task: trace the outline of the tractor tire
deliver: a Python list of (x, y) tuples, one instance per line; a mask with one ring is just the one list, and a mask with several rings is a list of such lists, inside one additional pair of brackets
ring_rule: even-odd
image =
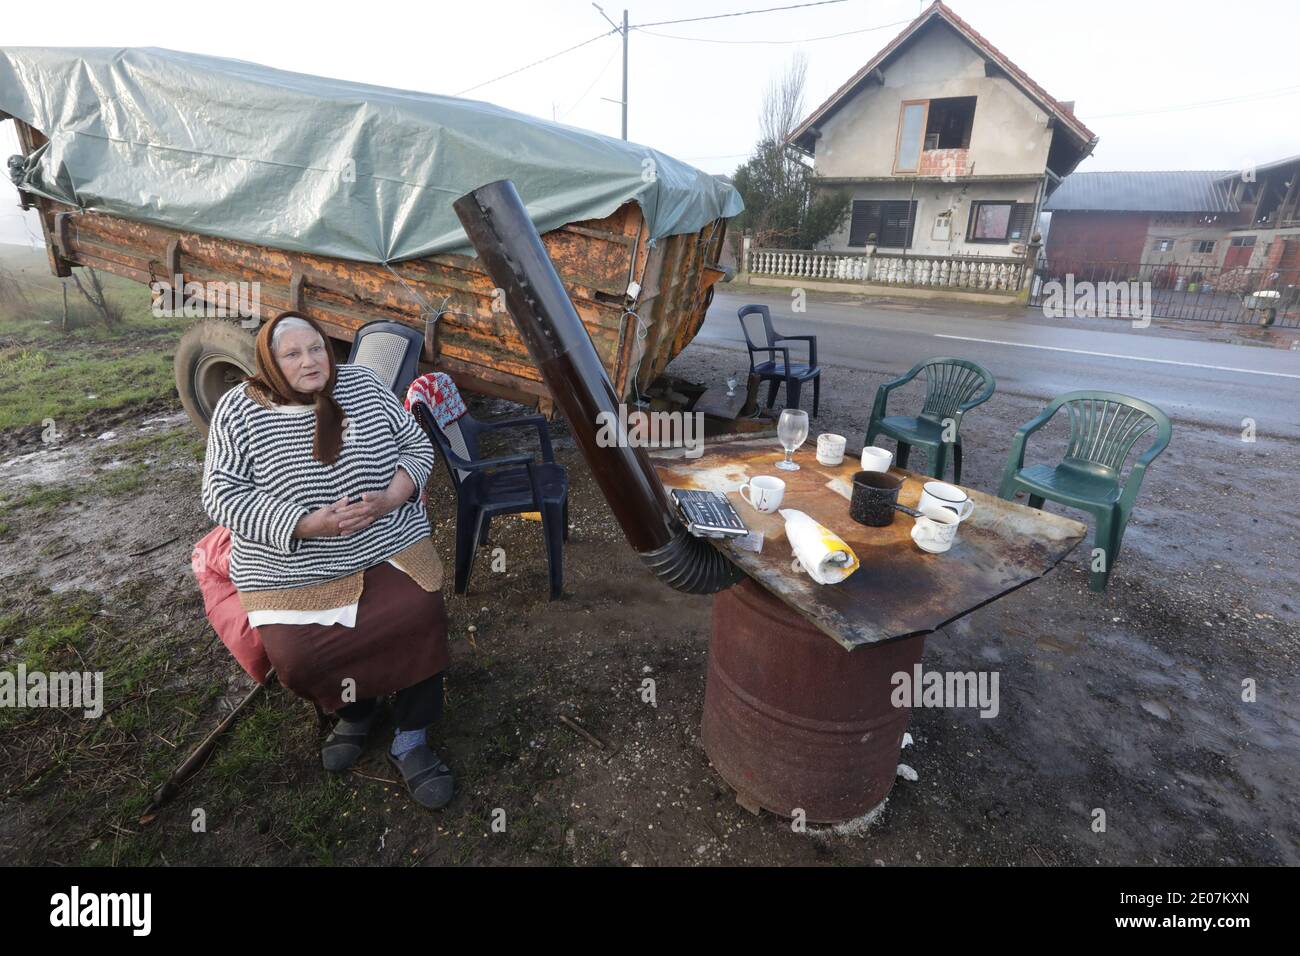
[(221, 396), (255, 372), (255, 335), (233, 323), (216, 319), (207, 319), (197, 323), (184, 333), (177, 346), (174, 363), (177, 390), (184, 409), (205, 438), (214, 409)]

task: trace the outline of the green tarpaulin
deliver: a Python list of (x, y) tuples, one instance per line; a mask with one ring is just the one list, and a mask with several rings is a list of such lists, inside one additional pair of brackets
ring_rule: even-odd
[(513, 180), (540, 232), (579, 220), (603, 218), (631, 199), (640, 203), (653, 238), (697, 231), (717, 217), (733, 217), (743, 206), (731, 186), (653, 149), (473, 101), (304, 75), (240, 61), (153, 48), (0, 48), (0, 109), (47, 134), (50, 145), (18, 175), (21, 187), (89, 210), (273, 247), (371, 262), (395, 261), (440, 252), (471, 252), (452, 207), (453, 200), (479, 185), (502, 178)]

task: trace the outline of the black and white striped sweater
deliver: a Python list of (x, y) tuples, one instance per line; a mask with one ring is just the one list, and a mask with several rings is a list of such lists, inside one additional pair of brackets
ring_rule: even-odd
[[(339, 365), (334, 394), (346, 417), (343, 448), (332, 467), (312, 459), (312, 448), (316, 417), (314, 409), (285, 411), (264, 407), (249, 396), (245, 384), (232, 389), (219, 400), (210, 425), (202, 489), (203, 506), (212, 519), (232, 532), (231, 582), (242, 592), (281, 589), (320, 583), (377, 565), (430, 533), (424, 507), (418, 500), (430, 476), (436, 452), (414, 419), (372, 370), (358, 365)], [(346, 536), (299, 539), (291, 536), (299, 521), (311, 511), (343, 498), (386, 490), (400, 465), (414, 481), (417, 489), (413, 498), (362, 530)]]

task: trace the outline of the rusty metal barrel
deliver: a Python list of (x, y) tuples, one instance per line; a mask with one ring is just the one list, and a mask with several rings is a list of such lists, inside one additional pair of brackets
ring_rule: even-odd
[(906, 637), (848, 651), (750, 578), (715, 596), (702, 729), (703, 745), (715, 769), (736, 792), (740, 804), (791, 818), (802, 809), (808, 822), (836, 823), (860, 817), (884, 801), (895, 779), (902, 739), (910, 717), (910, 708), (891, 705), (891, 676), (898, 671), (909, 673), (922, 656), (925, 635)]

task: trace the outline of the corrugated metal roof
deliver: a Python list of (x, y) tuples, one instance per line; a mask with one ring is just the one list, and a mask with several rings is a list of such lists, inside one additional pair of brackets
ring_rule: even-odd
[(1239, 211), (1230, 189), (1231, 183), (1225, 181), (1236, 174), (1233, 170), (1209, 171), (1136, 171), (1076, 172), (1064, 178), (1043, 207), (1047, 211), (1125, 211), (1230, 213)]

